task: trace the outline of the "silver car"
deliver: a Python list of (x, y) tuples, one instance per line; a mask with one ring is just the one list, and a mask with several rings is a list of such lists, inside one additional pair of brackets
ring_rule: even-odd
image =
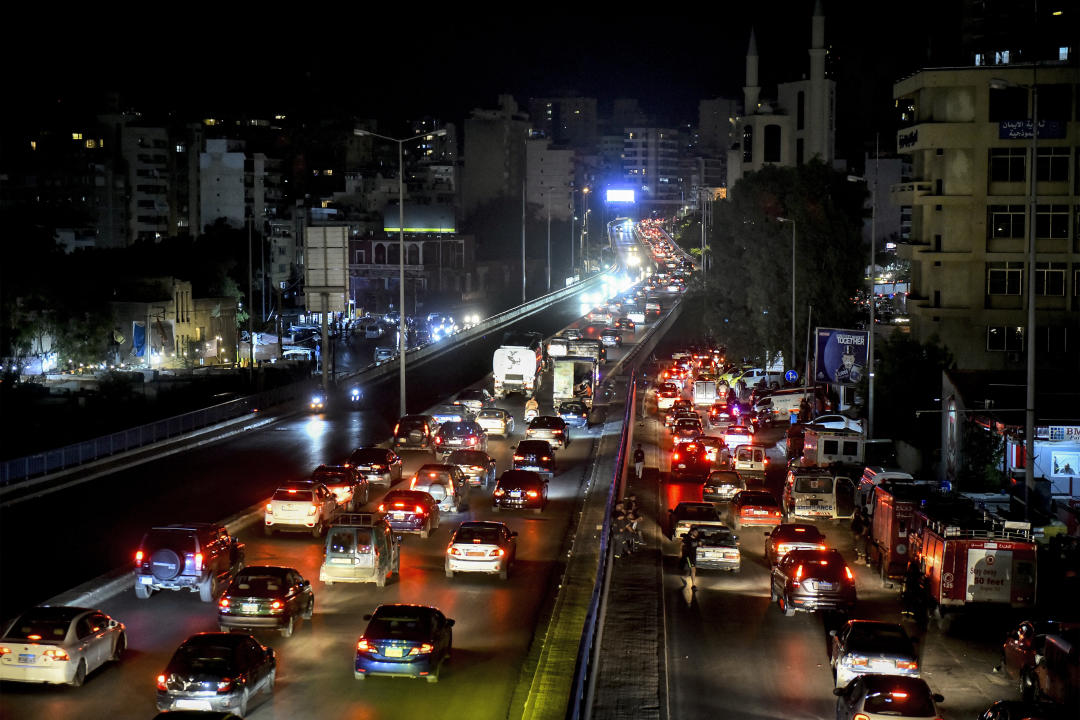
[(90, 673), (106, 663), (119, 660), (126, 648), (125, 626), (99, 611), (85, 608), (58, 606), (45, 606), (26, 611), (9, 625), (0, 640), (4, 652), (0, 656), (0, 680), (52, 684), (67, 684), (79, 688)]
[(526, 430), (525, 437), (529, 440), (544, 440), (548, 442), (554, 447), (561, 449), (569, 445), (570, 441), (569, 429), (563, 419), (557, 416), (548, 416), (542, 415), (533, 419)]
[(514, 432), (515, 426), (514, 420), (508, 411), (500, 408), (488, 408), (482, 410), (476, 415), (475, 420), (485, 431), (489, 435), (497, 435), (505, 438), (510, 436)]
[(830, 661), (834, 675), (836, 687), (844, 687), (856, 676), (866, 674), (896, 675), (910, 677), (920, 677), (918, 657), (913, 642), (901, 625), (894, 623), (863, 620), (849, 620), (842, 629), (830, 631), (831, 640)]

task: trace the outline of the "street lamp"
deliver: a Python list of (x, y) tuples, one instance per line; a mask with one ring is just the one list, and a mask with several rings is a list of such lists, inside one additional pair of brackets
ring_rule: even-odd
[(1027, 89), (1031, 94), (1032, 116), (1029, 174), (1027, 272), (1026, 294), (1027, 314), (1025, 333), (1026, 359), (1027, 363), (1025, 417), (1025, 485), (1024, 496), (1025, 518), (1030, 517), (1029, 500), (1034, 481), (1035, 399), (1035, 340), (1036, 322), (1034, 280), (1036, 264), (1036, 244), (1038, 121), (1038, 101), (1036, 75), (1037, 68), (1033, 66), (1033, 77), (1030, 85), (994, 78), (989, 81), (990, 89), (1000, 90), (1012, 87)]
[(582, 231), (581, 250), (580, 254), (583, 262), (584, 272), (586, 276), (588, 273), (588, 249), (586, 244), (588, 225), (588, 217), (590, 210), (588, 207), (588, 195), (590, 191), (590, 187), (586, 186), (582, 188), (583, 198), (584, 209)]
[(789, 362), (789, 367), (795, 368), (796, 341), (795, 324), (796, 307), (795, 298), (796, 248), (796, 223), (795, 219), (790, 219), (778, 216), (777, 220), (782, 223), (790, 223), (792, 226), (792, 241), (791, 245), (792, 249), (791, 290), (791, 358)]
[(373, 137), (397, 143), (398, 147), (399, 171), (399, 301), (398, 309), (399, 323), (398, 349), (399, 353), (399, 368), (400, 416), (407, 415), (406, 400), (406, 322), (404, 313), (405, 303), (405, 277), (404, 216), (403, 147), (404, 143), (420, 139), (427, 139), (446, 135), (446, 129), (441, 129), (401, 139), (394, 138), (361, 129), (354, 129), (354, 135), (358, 137)]

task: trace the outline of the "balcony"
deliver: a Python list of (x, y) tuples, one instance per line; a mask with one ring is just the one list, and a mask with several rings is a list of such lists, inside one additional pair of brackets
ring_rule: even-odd
[(890, 186), (890, 203), (894, 206), (911, 206), (915, 204), (915, 198), (931, 194), (933, 191), (933, 183), (929, 181), (922, 181), (920, 180), (901, 183), (897, 183)]

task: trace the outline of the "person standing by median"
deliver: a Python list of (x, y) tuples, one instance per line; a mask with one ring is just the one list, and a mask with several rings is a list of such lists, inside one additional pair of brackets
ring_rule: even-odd
[(635, 468), (635, 473), (636, 479), (640, 481), (642, 478), (645, 458), (645, 454), (642, 445), (639, 443), (633, 455), (633, 459)]

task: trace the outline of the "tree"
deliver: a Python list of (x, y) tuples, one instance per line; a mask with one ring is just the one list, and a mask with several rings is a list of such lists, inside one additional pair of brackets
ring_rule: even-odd
[(956, 490), (968, 492), (1000, 492), (1004, 484), (1003, 464), (1005, 448), (1005, 441), (1003, 436), (993, 430), (968, 419), (962, 428), (962, 453), (963, 463), (958, 473)]
[(875, 400), (877, 408), (887, 410), (875, 414), (875, 435), (906, 441), (926, 451), (938, 447), (940, 440), (940, 414), (930, 413), (917, 416), (916, 411), (937, 409), (941, 392), (942, 372), (954, 366), (952, 355), (935, 335), (924, 343), (899, 330), (895, 330), (889, 337), (877, 341), (875, 348), (876, 365)]

